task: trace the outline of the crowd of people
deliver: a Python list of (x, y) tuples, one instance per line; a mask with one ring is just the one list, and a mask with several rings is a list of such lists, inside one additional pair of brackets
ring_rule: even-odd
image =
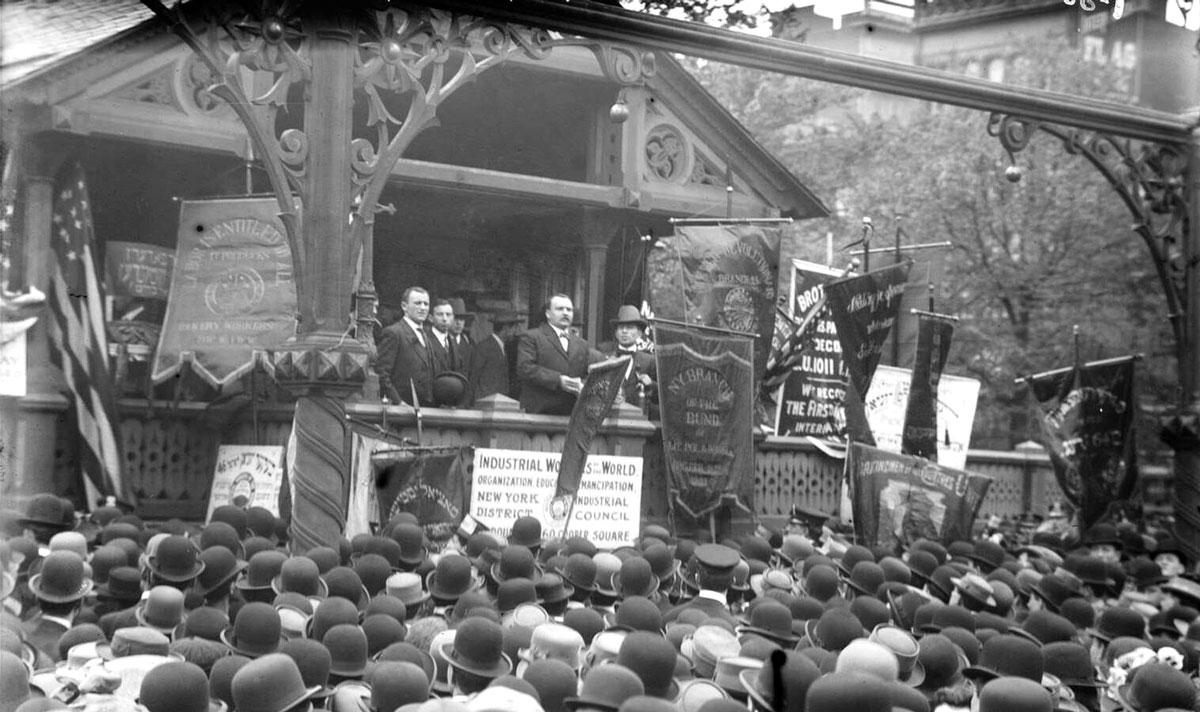
[(645, 407), (654, 399), (654, 358), (645, 348), (645, 321), (635, 306), (622, 306), (611, 323), (614, 340), (592, 346), (577, 333), (573, 301), (565, 294), (553, 294), (544, 307), (545, 322), (532, 329), (525, 329), (525, 318), (509, 310), (489, 315), (492, 333), (477, 341), (470, 339), (469, 326), (475, 315), (467, 311), (461, 298), (431, 300), (428, 290), (413, 286), (402, 294), (400, 318), (379, 333), (376, 366), (381, 396), (390, 402), (461, 408), (498, 393), (519, 400), (522, 409), (530, 414), (569, 415), (591, 364), (626, 354), (632, 355), (634, 366), (622, 394), (626, 401)]
[(838, 532), (824, 514), (798, 508), (783, 531), (761, 525), (754, 533), (714, 542), (679, 537), (663, 526), (647, 525), (633, 544), (608, 551), (579, 536), (547, 540), (537, 518), (517, 518), (506, 538), (484, 529), (432, 542), (414, 516), (401, 512), (373, 535), (360, 535), (303, 551), (290, 550), (286, 525), (267, 509), (221, 506), (203, 526), (172, 520), (154, 524), (109, 505), (84, 516), (58, 496), (33, 497), (24, 512), (4, 512), (0, 625), (0, 712), (43, 712), (56, 709), (163, 712), (398, 712), (873, 712), (953, 710), (1004, 712), (1197, 710), (1197, 669), (1200, 658), (1200, 580), (1185, 552), (1169, 536), (1154, 540), (1125, 526), (1095, 525), (1068, 548), (1053, 531), (1033, 532), (1031, 543), (1006, 547), (989, 537), (946, 544), (917, 539), (903, 551), (871, 549)]

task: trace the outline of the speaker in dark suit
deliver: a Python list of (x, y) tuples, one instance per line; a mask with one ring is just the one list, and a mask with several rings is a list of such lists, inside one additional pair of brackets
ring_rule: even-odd
[(399, 321), (383, 330), (378, 349), (376, 368), (379, 377), (381, 394), (386, 396), (394, 403), (404, 402), (411, 405), (413, 389), (421, 403), (430, 403), (432, 399), (432, 382), (435, 371), (429, 344), (430, 339), (425, 330), (423, 324), (429, 312), (429, 296), (427, 291), (419, 287), (411, 287), (404, 292), (402, 307), (404, 315)]
[(513, 312), (504, 312), (495, 315), (492, 319), (493, 333), (477, 343), (473, 344), (470, 377), (476, 399), (487, 397), (494, 394), (510, 395), (510, 361), (508, 356), (510, 348), (515, 352), (515, 344), (511, 344), (511, 337), (522, 328), (523, 319)]
[(517, 347), (517, 376), (520, 383), (520, 404), (526, 412), (536, 414), (569, 415), (586, 376), (589, 363), (593, 360), (592, 351), (586, 341), (569, 333), (574, 310), (570, 297), (560, 294), (552, 296), (545, 311), (547, 323), (525, 332), (519, 337)]

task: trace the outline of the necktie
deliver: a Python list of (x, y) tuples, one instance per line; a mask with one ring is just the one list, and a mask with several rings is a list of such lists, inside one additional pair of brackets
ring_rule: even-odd
[(564, 352), (568, 352), (569, 351), (568, 347), (569, 343), (568, 338), (566, 332), (559, 331), (559, 337), (560, 343)]
[(447, 338), (446, 345), (450, 367), (453, 370), (458, 370), (458, 367), (455, 350), (455, 342), (453, 338)]

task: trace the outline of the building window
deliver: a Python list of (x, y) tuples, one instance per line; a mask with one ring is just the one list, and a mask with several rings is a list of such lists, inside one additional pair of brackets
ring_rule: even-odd
[(1006, 63), (1004, 57), (995, 57), (990, 60), (987, 65), (987, 80), (995, 82), (1003, 82), (1005, 77)]

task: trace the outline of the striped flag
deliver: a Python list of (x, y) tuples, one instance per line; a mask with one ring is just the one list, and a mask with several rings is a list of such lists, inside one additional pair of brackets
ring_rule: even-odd
[[(82, 166), (76, 163), (61, 174), (56, 185), (51, 242), (54, 258), (49, 300), (53, 322), (49, 329), (52, 359), (62, 370), (71, 392), (81, 439), (80, 458), (86, 485), (100, 495), (112, 495), (131, 504), (134, 500), (123, 478), (114, 383), (109, 369), (104, 294), (98, 271), (90, 205)], [(95, 503), (89, 496), (89, 508)]]

